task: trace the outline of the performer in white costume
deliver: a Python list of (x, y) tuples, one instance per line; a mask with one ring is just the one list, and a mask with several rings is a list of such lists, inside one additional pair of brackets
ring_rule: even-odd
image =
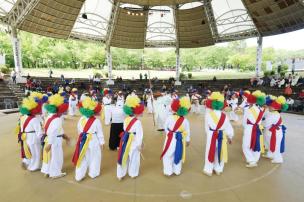
[(154, 97), (151, 91), (149, 91), (147, 97), (147, 105), (148, 113), (151, 114), (153, 113), (154, 107), (153, 108), (154, 104), (154, 101), (155, 103)]
[(224, 165), (228, 160), (227, 141), (230, 145), (234, 132), (228, 117), (227, 117), (223, 111), (222, 111), (226, 104), (224, 98), (222, 94), (218, 92), (213, 92), (206, 101), (206, 105), (210, 110), (207, 111), (205, 117), (206, 144), (205, 155), (205, 163), (203, 171), (207, 176), (212, 176), (213, 170), (218, 176), (222, 173), (224, 169)]
[(238, 114), (237, 116), (236, 111), (238, 107), (238, 95), (235, 91), (235, 94), (234, 92), (229, 100), (227, 100), (227, 102), (228, 104), (231, 109), (231, 111), (229, 113), (229, 117), (231, 121), (238, 121), (239, 119)]
[(195, 114), (200, 114), (201, 111), (199, 101), (202, 97), (202, 96), (198, 94), (197, 90), (194, 90), (192, 95), (191, 98), (191, 103), (192, 103), (191, 107), (191, 111)]
[(164, 94), (166, 93), (161, 93), (161, 96), (157, 98), (156, 102), (155, 103), (155, 121), (157, 125), (158, 131), (164, 131), (164, 125), (166, 120), (168, 116), (167, 103), (168, 105), (168, 97)]
[(62, 172), (63, 162), (64, 161), (63, 157), (63, 153), (62, 142), (64, 138), (69, 143), (69, 137), (64, 134), (63, 125), (63, 121), (61, 117), (63, 113), (67, 111), (68, 107), (68, 103), (64, 103), (64, 97), (58, 94), (55, 94), (49, 98), (49, 103), (45, 106), (47, 111), (48, 111), (49, 115), (46, 120), (44, 128), (45, 132), (45, 135), (43, 139), (43, 162), (41, 172), (45, 174), (46, 177), (54, 178), (58, 178), (62, 177), (66, 175), (66, 173)]
[(120, 140), (120, 136), (123, 131), (124, 131), (123, 126), (125, 115), (123, 111), (123, 103), (118, 101), (117, 98), (114, 98), (112, 102), (111, 109), (111, 125), (110, 130), (109, 145), (109, 149), (112, 150), (116, 150), (119, 148)]
[(119, 91), (117, 95), (117, 98), (116, 105), (123, 106), (124, 104), (124, 96), (122, 92), (123, 91)]
[(87, 92), (83, 92), (81, 95), (80, 100), (80, 102), (84, 100), (85, 98), (89, 96)]
[(82, 116), (78, 122), (77, 126), (79, 135), (72, 161), (75, 167), (75, 180), (80, 181), (85, 178), (87, 172), (88, 170), (88, 174), (92, 179), (100, 175), (100, 169), (101, 165), (102, 153), (103, 146), (105, 142), (101, 123), (99, 119), (94, 116), (99, 114), (101, 110), (101, 105), (97, 102), (90, 98), (86, 98), (85, 100), (79, 103), (79, 110)]
[(161, 158), (163, 162), (163, 173), (167, 176), (171, 176), (172, 174), (179, 175), (181, 174), (182, 167), (182, 163), (184, 163), (186, 159), (186, 146), (189, 146), (190, 142), (190, 130), (189, 121), (185, 117), (188, 113), (191, 107), (190, 99), (187, 97), (181, 97), (183, 98), (173, 100), (171, 107), (174, 114), (168, 117), (165, 123), (165, 132), (166, 136), (162, 154), (161, 153)]
[(74, 116), (76, 113), (77, 108), (78, 100), (77, 88), (73, 88), (70, 94), (69, 99), (69, 115)]
[(110, 125), (111, 119), (111, 104), (112, 100), (111, 96), (110, 92), (111, 93), (110, 89), (104, 89), (103, 92), (103, 97), (102, 101), (104, 109), (104, 115), (105, 121), (105, 125)]
[(144, 105), (137, 96), (128, 96), (125, 103), (124, 107), (124, 111), (127, 116), (124, 122), (124, 132), (121, 137), (120, 145), (118, 153), (117, 172), (117, 179), (122, 180), (128, 172), (128, 174), (131, 178), (135, 178), (139, 175), (140, 161), (140, 153), (142, 149), (143, 135), (143, 130), (142, 125), (140, 120), (137, 119), (138, 115), (142, 114), (144, 110)]
[(90, 92), (90, 96), (94, 101), (98, 102), (98, 98), (95, 90), (91, 90)]
[(247, 164), (246, 167), (250, 168), (251, 167), (256, 167), (260, 157), (260, 153), (264, 153), (264, 139), (262, 131), (263, 131), (262, 124), (262, 119), (264, 115), (265, 109), (262, 107), (265, 103), (265, 94), (258, 90), (254, 92), (247, 97), (247, 101), (250, 106), (244, 113), (243, 124), (244, 130), (242, 146), (243, 152), (245, 156)]
[(17, 130), (16, 132), (18, 137), (18, 141), (21, 147), (22, 168), (27, 169), (30, 171), (35, 171), (40, 169), (41, 163), (41, 147), (40, 140), (43, 134), (40, 121), (36, 114), (41, 112), (41, 106), (35, 101), (33, 97), (24, 98), (21, 105), (20, 110), (21, 115), (20, 119), (18, 123)]
[(272, 100), (266, 104), (268, 104), (269, 112), (265, 115), (265, 119), (263, 123), (263, 124), (265, 128), (265, 143), (266, 141), (268, 145), (267, 150), (267, 152), (263, 157), (271, 159), (272, 164), (273, 163), (283, 163), (283, 159), (282, 154), (285, 150), (285, 136), (286, 128), (283, 124), (282, 118), (279, 112), (280, 111), (285, 111), (289, 108), (285, 98), (286, 97), (280, 96), (279, 97), (275, 99), (270, 99)]

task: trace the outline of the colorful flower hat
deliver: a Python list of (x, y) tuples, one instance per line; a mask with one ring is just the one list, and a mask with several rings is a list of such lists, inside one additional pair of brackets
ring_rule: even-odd
[(259, 90), (257, 90), (255, 91), (247, 97), (247, 102), (250, 104), (256, 104), (260, 106), (261, 106), (265, 105), (266, 101), (266, 97), (265, 93), (263, 93)]
[(64, 97), (62, 95), (58, 94), (53, 94), (55, 95), (50, 96), (48, 102), (49, 103), (45, 105), (45, 108), (49, 113), (53, 113), (62, 114), (67, 111), (68, 107), (68, 103), (66, 102)]
[(226, 108), (227, 104), (224, 98), (223, 94), (222, 94), (219, 92), (212, 92), (211, 94), (206, 101), (206, 107), (207, 107), (211, 109), (218, 110), (222, 110), (225, 106)]
[(244, 90), (246, 91), (241, 91), (240, 90), (239, 95), (245, 97), (247, 100), (248, 98), (251, 94), (249, 90)]
[(108, 94), (112, 94), (112, 90), (109, 88), (105, 88), (101, 90), (101, 94), (104, 96), (106, 96)]
[(171, 104), (171, 108), (173, 112), (174, 111), (178, 116), (186, 116), (189, 112), (191, 108), (191, 103), (189, 98), (185, 96), (178, 99), (174, 99)]
[(287, 105), (286, 100), (284, 96), (281, 96), (277, 97), (278, 98), (272, 100), (268, 106), (274, 110), (279, 111), (277, 110), (286, 111), (288, 108), (288, 103)]
[(71, 92), (73, 93), (77, 93), (78, 89), (76, 88), (72, 88)]
[(22, 115), (35, 115), (41, 113), (41, 107), (35, 100), (33, 97), (26, 97), (28, 98), (24, 98), (21, 105), (20, 110), (19, 110)]
[(144, 109), (144, 103), (142, 102), (141, 101), (139, 97), (135, 95), (129, 95), (126, 100), (124, 105), (123, 108), (124, 113), (130, 116), (137, 115), (139, 115), (143, 113)]
[(82, 115), (88, 118), (96, 114), (100, 113), (101, 109), (102, 109), (101, 104), (95, 101), (91, 98), (90, 97), (86, 97), (83, 101), (78, 104), (79, 110)]
[(267, 95), (265, 99), (265, 102), (267, 106), (271, 106), (270, 105), (273, 101), (277, 99), (277, 97), (272, 95)]
[(40, 104), (46, 103), (48, 101), (48, 97), (50, 97), (46, 94), (43, 94), (39, 92), (31, 92), (30, 97), (33, 97), (36, 102)]

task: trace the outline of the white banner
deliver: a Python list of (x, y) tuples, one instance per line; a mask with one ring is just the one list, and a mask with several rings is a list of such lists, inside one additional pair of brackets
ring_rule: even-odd
[(15, 69), (17, 73), (21, 73), (22, 69), (22, 62), (21, 51), (20, 40), (16, 38), (14, 38), (12, 39), (13, 45), (14, 59)]

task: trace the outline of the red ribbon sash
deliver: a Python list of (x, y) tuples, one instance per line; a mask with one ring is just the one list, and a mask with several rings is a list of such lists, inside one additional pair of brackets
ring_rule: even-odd
[(209, 162), (214, 162), (216, 147), (216, 141), (218, 137), (218, 131), (223, 125), (225, 121), (226, 117), (227, 116), (223, 113), (221, 113), (221, 116), (218, 123), (217, 124), (216, 128), (213, 132), (211, 141), (209, 150), (208, 157)]
[(45, 130), (45, 135), (47, 135), (47, 132), (49, 127), (51, 123), (55, 118), (59, 118), (60, 117), (56, 114), (53, 115), (53, 116), (48, 119), (46, 123), (44, 128)]
[(251, 120), (247, 120), (247, 124), (249, 124), (253, 125), (251, 134), (251, 138), (250, 149), (254, 150), (256, 143), (257, 127), (256, 127), (260, 121), (261, 121), (265, 111), (265, 109), (260, 111), (256, 121), (254, 124), (249, 121)]
[(89, 129), (90, 129), (96, 118), (93, 116), (89, 118), (85, 125), (83, 129), (83, 132), (79, 135), (76, 146), (72, 160), (73, 163), (76, 167), (77, 163), (78, 159), (79, 159), (80, 149), (80, 144), (82, 137), (82, 133), (87, 133)]
[(270, 151), (273, 152), (275, 151), (276, 143), (276, 131), (281, 124), (282, 124), (282, 121), (281, 116), (280, 118), (276, 124), (275, 125), (271, 125), (273, 126), (268, 130), (271, 132), (270, 147)]
[(22, 141), (20, 142), (21, 150), (21, 158), (25, 158), (25, 153), (23, 144), (25, 143), (21, 140), (21, 137), (21, 136), (24, 131), (25, 133), (25, 130), (29, 123), (34, 117), (32, 116), (28, 116), (24, 123), (22, 129), (22, 133), (21, 131), (19, 135), (18, 133), (18, 137), (19, 141)]
[(129, 131), (135, 123), (137, 120), (137, 118), (133, 118), (130, 122), (126, 128), (126, 130), (120, 133), (120, 139), (121, 137), (119, 147), (118, 158), (118, 162), (121, 157), (122, 153), (123, 138), (122, 138), (124, 134), (124, 132), (129, 132)]
[(168, 134), (167, 133), (168, 138), (164, 149), (161, 155), (161, 159), (160, 157), (161, 160), (167, 151), (171, 143), (173, 136), (174, 132), (176, 132), (176, 131), (182, 124), (184, 120), (184, 117), (179, 117), (174, 126), (172, 131), (170, 130)]

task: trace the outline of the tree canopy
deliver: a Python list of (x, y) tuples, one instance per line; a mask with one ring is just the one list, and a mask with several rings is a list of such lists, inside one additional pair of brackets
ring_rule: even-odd
[[(101, 68), (106, 65), (106, 54), (104, 44), (74, 40), (62, 40), (44, 37), (24, 32), (20, 32), (23, 67), (28, 68)], [(183, 70), (188, 71), (205, 68), (230, 68), (242, 70), (254, 70), (256, 59), (256, 47), (247, 47), (245, 40), (229, 42), (227, 46), (214, 46), (192, 49), (181, 49), (181, 65)], [(173, 48), (159, 49), (146, 48), (145, 50), (134, 50), (115, 48), (111, 49), (114, 69), (139, 69), (143, 68), (162, 69), (174, 69), (176, 62), (175, 50)], [(304, 50), (297, 51), (277, 50), (273, 48), (263, 48), (263, 62), (262, 67), (265, 68), (267, 61), (277, 62), (296, 57), (304, 58)], [(5, 33), (0, 33), (0, 53), (6, 53), (7, 64), (10, 68), (14, 66), (13, 54), (11, 41), (11, 37)]]

